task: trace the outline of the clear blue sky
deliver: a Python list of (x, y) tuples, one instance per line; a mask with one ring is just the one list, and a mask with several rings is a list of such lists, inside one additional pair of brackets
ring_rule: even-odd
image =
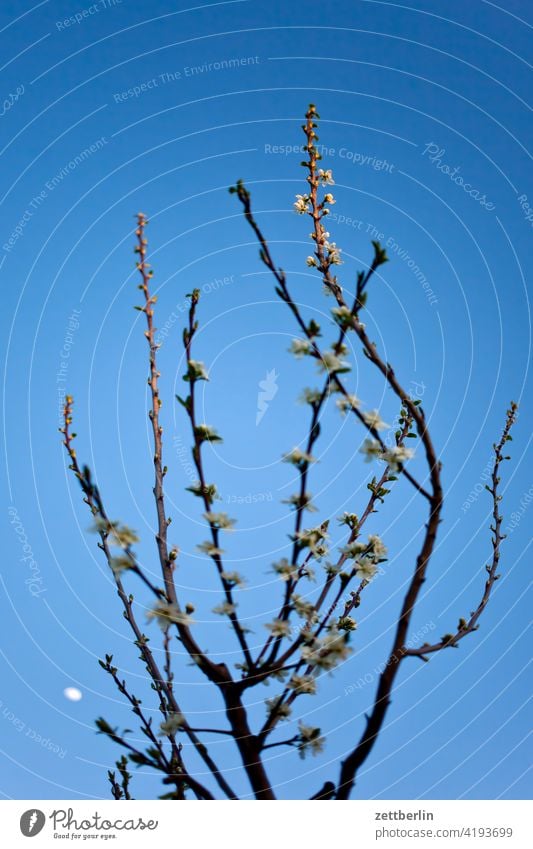
[[(111, 651), (136, 692), (149, 698), (108, 573), (88, 529), (90, 519), (66, 465), (57, 431), (59, 398), (66, 385), (76, 398), (77, 452), (93, 468), (111, 514), (139, 530), (141, 560), (155, 572), (144, 339), (133, 267), (133, 215), (140, 209), (150, 216), (149, 235), (158, 294), (157, 324), (166, 329), (160, 356), (172, 542), (180, 546), (179, 592), (197, 605), (198, 637), (232, 664), (238, 659), (226, 622), (210, 613), (221, 597), (208, 562), (194, 549), (205, 537), (198, 500), (185, 491), (190, 482), (187, 422), (172, 397), (182, 386), (181, 335), (185, 294), (196, 286), (203, 290), (196, 354), (212, 372), (201, 398), (206, 418), (226, 439), (206, 456), (209, 478), (216, 481), (238, 529), (227, 543), (228, 563), (248, 577), (239, 608), (261, 641), (280, 590), (268, 568), (286, 553), (291, 522), (282, 500), (295, 489), (281, 455), (304, 439), (308, 412), (295, 401), (303, 386), (316, 380), (312, 366), (285, 353), (295, 330), (290, 314), (278, 303), (229, 185), (241, 176), (252, 190), (256, 209), (298, 300), (329, 329), (329, 303), (306, 266), (308, 222), (292, 213), (293, 196), (304, 189), (299, 154), (285, 149), (301, 143), (300, 125), (308, 102), (317, 102), (322, 119), (320, 138), (337, 185), (331, 233), (344, 252), (343, 285), (352, 288), (356, 270), (371, 258), (371, 237), (389, 243), (390, 262), (371, 290), (367, 323), (405, 384), (422, 395), (442, 464), (447, 498), (440, 538), (412, 631), (443, 635), (479, 602), (489, 550), (489, 495), (481, 490), (491, 449), (511, 398), (522, 404), (505, 478), (504, 527), (511, 525), (503, 551), (502, 576), (478, 634), (423, 665), (414, 658), (402, 671), (384, 732), (363, 770), (355, 793), (362, 798), (527, 798), (530, 794), (527, 702), (531, 687), (527, 638), (532, 486), (530, 454), (530, 312), (527, 284), (533, 201), (528, 141), (532, 10), (525, 0), (486, 2), (344, 0), (334, 3), (241, 1), (197, 4), (132, 0), (89, 2), (2, 3), (1, 236), (4, 443), (3, 508), (1, 749), (0, 791), (11, 798), (108, 798), (105, 771), (119, 751), (94, 733), (94, 718), (102, 713), (112, 724), (130, 725), (129, 715), (96, 660)], [(382, 534), (391, 552), (384, 574), (367, 590), (350, 660), (323, 682), (319, 696), (300, 700), (305, 722), (320, 725), (328, 740), (323, 756), (302, 762), (292, 750), (274, 749), (269, 764), (280, 796), (303, 799), (338, 772), (335, 763), (357, 738), (374, 692), (373, 670), (385, 659), (424, 520), (424, 508), (402, 481), (368, 529)], [(310, 484), (322, 517), (362, 509), (370, 469), (358, 454), (362, 430), (328, 407)], [(179, 664), (176, 678), (182, 702), (198, 725), (221, 722), (219, 701), (189, 667)], [(350, 386), (390, 423), (397, 405), (356, 349)], [(258, 384), (274, 369), (279, 390), (256, 426)], [(239, 763), (224, 736), (213, 746), (218, 760), (231, 771)], [(138, 797), (154, 798), (160, 781), (140, 774), (133, 790)], [(254, 717), (262, 717), (267, 688), (255, 692)], [(75, 704), (62, 696), (67, 686), (79, 687), (84, 698)], [(243, 794), (245, 782), (228, 773)], [(425, 474), (421, 456), (412, 468)]]

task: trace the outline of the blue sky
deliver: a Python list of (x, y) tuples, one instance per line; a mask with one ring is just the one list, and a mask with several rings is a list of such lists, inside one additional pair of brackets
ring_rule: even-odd
[[(279, 457), (306, 438), (307, 410), (295, 400), (317, 378), (312, 364), (293, 360), (286, 351), (296, 331), (290, 313), (279, 303), (229, 185), (242, 177), (252, 191), (258, 218), (302, 308), (331, 334), (330, 304), (306, 263), (309, 223), (291, 211), (295, 193), (304, 191), (300, 123), (310, 100), (319, 106), (324, 162), (334, 171), (336, 203), (330, 229), (345, 256), (339, 275), (349, 292), (377, 237), (388, 246), (390, 260), (371, 288), (366, 321), (384, 355), (424, 404), (442, 463), (447, 497), (440, 539), (413, 623), (413, 638), (444, 634), (479, 601), (489, 549), (489, 495), (482, 491), (491, 449), (511, 398), (522, 406), (503, 483), (506, 539), (500, 581), (477, 634), (424, 665), (414, 659), (402, 669), (385, 730), (361, 774), (355, 794), (361, 798), (529, 798), (527, 592), (533, 483), (530, 464), (530, 315), (527, 259), (533, 223), (533, 190), (528, 149), (531, 12), (525, 0), (454, 2), (261, 3), (250, 0), (216, 3), (46, 2), (3, 3), (0, 18), (2, 46), (1, 233), (4, 451), (4, 566), (2, 570), (2, 758), (0, 790), (6, 798), (108, 798), (105, 773), (118, 751), (93, 731), (96, 715), (125, 727), (130, 717), (96, 661), (110, 651), (136, 691), (150, 699), (110, 579), (89, 530), (89, 516), (67, 468), (57, 432), (59, 402), (66, 387), (74, 394), (79, 456), (93, 468), (111, 515), (132, 525), (140, 534), (139, 556), (155, 574), (145, 350), (132, 253), (135, 212), (147, 212), (157, 303), (172, 541), (182, 549), (177, 579), (182, 597), (197, 604), (197, 633), (230, 664), (239, 660), (227, 623), (210, 612), (221, 597), (208, 563), (194, 547), (205, 538), (198, 501), (184, 490), (191, 482), (188, 423), (173, 398), (184, 386), (181, 338), (186, 293), (196, 286), (202, 291), (196, 353), (210, 368), (211, 381), (201, 387), (202, 414), (225, 438), (206, 453), (206, 465), (238, 527), (226, 544), (228, 564), (247, 575), (239, 607), (260, 643), (280, 592), (269, 565), (287, 552), (291, 518), (281, 500), (295, 490), (290, 469)], [(424, 509), (406, 482), (400, 482), (368, 529), (383, 535), (391, 557), (360, 608), (353, 655), (301, 708), (303, 720), (321, 727), (328, 741), (323, 756), (302, 762), (292, 750), (273, 749), (269, 766), (280, 797), (304, 798), (337, 773), (336, 763), (359, 736), (375, 690), (375, 671), (385, 658), (425, 518)], [(358, 453), (364, 432), (328, 405), (310, 484), (322, 517), (361, 510), (371, 469)], [(379, 407), (386, 422), (393, 422), (398, 406), (354, 345), (350, 385), (368, 408)], [(197, 725), (220, 722), (220, 702), (178, 655), (176, 679)], [(226, 738), (220, 737), (213, 749), (241, 794), (248, 792)], [(259, 384), (274, 370), (277, 391), (256, 425)], [(160, 780), (139, 773), (133, 791), (140, 798), (156, 797)], [(254, 692), (251, 714), (259, 722), (272, 688)], [(67, 686), (79, 687), (84, 698), (75, 704), (62, 696)], [(141, 609), (147, 601), (139, 586), (131, 585)], [(426, 474), (419, 449), (412, 470)]]

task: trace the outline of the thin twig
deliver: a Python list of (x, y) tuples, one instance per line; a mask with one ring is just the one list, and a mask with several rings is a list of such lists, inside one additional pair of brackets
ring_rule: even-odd
[[(73, 398), (66, 395), (64, 411), (63, 442), (71, 462), (70, 467), (76, 477), (84, 494), (84, 499), (90, 509), (93, 516), (101, 520), (99, 531), (101, 541), (100, 546), (110, 567), (113, 559), (108, 542), (109, 531), (111, 524), (102, 501), (98, 487), (93, 483), (88, 467), (80, 468), (72, 440), (74, 436), (71, 431)], [(133, 597), (126, 593), (119, 574), (112, 569), (118, 594), (123, 606), (125, 618), (128, 622), (135, 637), (135, 641), (156, 688), (162, 707), (166, 710), (165, 698), (174, 713), (182, 713), (172, 691), (168, 689), (148, 644), (145, 636), (139, 627), (133, 611)], [(192, 743), (212, 773), (215, 779), (227, 797), (235, 800), (237, 797), (210, 756), (205, 747), (193, 732), (188, 732), (188, 723), (183, 726)], [(177, 625), (181, 638), (185, 637), (189, 645), (197, 647), (186, 626)], [(193, 648), (192, 656), (195, 656)]]
[(513, 402), (507, 412), (506, 423), (499, 442), (493, 445), (494, 459), (491, 475), (492, 486), (485, 485), (492, 498), (492, 516), (493, 522), (490, 526), (493, 551), (490, 565), (485, 567), (488, 574), (481, 599), (476, 609), (472, 611), (469, 618), (461, 619), (455, 631), (444, 636), (441, 640), (434, 644), (424, 644), (418, 647), (405, 648), (404, 656), (416, 656), (424, 660), (426, 655), (439, 651), (446, 648), (457, 647), (459, 642), (466, 636), (475, 632), (479, 627), (478, 622), (488, 603), (495, 586), (496, 581), (501, 577), (498, 572), (501, 544), (507, 536), (501, 532), (502, 518), (499, 507), (502, 496), (498, 494), (500, 466), (503, 461), (510, 458), (503, 455), (503, 450), (510, 436), (510, 431), (517, 418), (517, 405)]
[[(216, 566), (220, 578), (226, 601), (231, 608), (228, 616), (241, 648), (248, 667), (252, 666), (252, 658), (247, 642), (244, 630), (235, 611), (235, 604), (232, 591), (232, 585), (225, 578), (219, 543), (219, 530), (213, 522), (208, 522), (212, 539), (213, 553), (210, 555)], [(213, 500), (206, 483), (201, 450), (202, 442), (196, 416), (195, 397), (195, 390), (197, 379), (193, 370), (188, 374), (190, 389), (189, 395), (184, 405), (190, 420), (194, 442), (192, 453), (199, 480), (200, 494), (205, 507), (206, 513), (210, 512)], [(184, 344), (188, 365), (192, 359), (192, 342), (198, 325), (195, 317), (199, 296), (199, 290), (195, 290), (190, 294), (189, 326), (184, 332)]]

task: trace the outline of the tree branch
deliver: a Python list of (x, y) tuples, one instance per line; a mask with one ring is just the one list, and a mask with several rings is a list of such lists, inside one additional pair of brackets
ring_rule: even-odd
[(485, 485), (492, 498), (492, 513), (493, 523), (491, 527), (493, 552), (490, 565), (485, 566), (488, 575), (480, 602), (468, 619), (460, 619), (457, 629), (452, 633), (446, 634), (441, 640), (434, 644), (424, 644), (418, 647), (406, 648), (404, 652), (404, 656), (417, 656), (424, 660), (427, 654), (434, 653), (446, 648), (457, 647), (459, 642), (466, 636), (475, 632), (479, 628), (478, 621), (483, 613), (489, 601), (496, 582), (501, 577), (498, 573), (501, 544), (507, 535), (500, 532), (503, 518), (500, 512), (499, 505), (502, 497), (498, 492), (500, 480), (499, 476), (501, 463), (511, 458), (503, 455), (503, 450), (510, 437), (510, 431), (517, 418), (517, 405), (513, 402), (507, 412), (506, 422), (499, 442), (493, 445), (494, 459), (491, 477), (492, 486)]
[[(138, 626), (133, 610), (133, 597), (126, 594), (119, 574), (112, 567), (113, 558), (108, 543), (108, 538), (112, 525), (105, 510), (98, 487), (92, 482), (89, 467), (80, 468), (73, 444), (74, 435), (71, 431), (73, 398), (67, 394), (65, 401), (64, 414), (64, 425), (61, 431), (64, 437), (63, 443), (71, 461), (70, 467), (77, 479), (84, 494), (84, 500), (89, 507), (93, 516), (102, 520), (99, 528), (100, 546), (112, 571), (120, 600), (123, 606), (124, 614), (135, 636), (135, 644), (140, 650), (142, 658), (153, 681), (160, 699), (162, 707), (167, 710), (166, 700), (174, 713), (182, 713), (171, 689), (168, 688), (148, 645), (147, 639)], [(222, 775), (205, 747), (193, 732), (186, 731), (189, 724), (185, 723), (184, 728), (197, 751), (211, 771), (215, 779), (228, 798), (237, 799), (236, 795)], [(201, 653), (185, 625), (177, 625), (182, 641), (184, 636), (189, 646), (194, 647), (191, 656)]]
[(195, 387), (199, 378), (192, 357), (192, 342), (198, 326), (195, 316), (200, 293), (196, 288), (190, 295), (189, 326), (184, 330), (183, 338), (188, 367), (186, 378), (190, 385), (190, 392), (186, 399), (177, 398), (186, 410), (190, 420), (194, 442), (192, 454), (199, 480), (199, 489), (197, 493), (204, 503), (212, 540), (212, 551), (210, 555), (216, 566), (229, 609), (228, 616), (241, 648), (247, 665), (251, 666), (252, 660), (244, 631), (236, 613), (231, 584), (224, 576), (224, 569), (221, 556), (219, 542), (219, 529), (214, 521), (208, 521), (214, 498), (213, 492), (207, 484), (203, 467), (201, 446), (205, 440), (209, 441), (214, 438), (214, 434), (209, 434), (206, 438), (206, 428), (202, 429), (197, 421), (195, 403)]

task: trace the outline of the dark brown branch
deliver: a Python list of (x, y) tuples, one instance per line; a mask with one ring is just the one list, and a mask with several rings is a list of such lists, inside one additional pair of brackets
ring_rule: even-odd
[[(411, 654), (416, 654), (423, 658), (429, 651), (422, 647), (423, 651), (416, 652), (405, 647), (408, 627), (412, 611), (425, 576), (425, 572), (434, 542), (434, 534), (436, 530), (434, 511), (430, 517), (424, 543), (411, 584), (405, 599), (397, 629), (394, 645), (385, 669), (381, 675), (372, 712), (368, 718), (366, 727), (357, 746), (342, 764), (337, 794), (337, 799), (348, 799), (358, 770), (368, 756), (381, 729), (390, 700), (390, 696), (396, 675), (403, 659)], [(483, 596), (477, 610), (473, 612), (468, 622), (460, 626), (456, 634), (447, 636), (432, 649), (436, 651), (455, 644), (467, 634), (476, 630), (477, 622), (489, 600), (497, 575), (501, 543), (504, 537), (501, 532), (502, 518), (498, 507), (501, 497), (498, 493), (499, 475), (499, 467), (504, 458), (502, 452), (509, 437), (509, 432), (516, 418), (517, 407), (513, 402), (507, 414), (505, 426), (499, 443), (494, 446), (495, 458), (492, 475), (492, 488), (488, 488), (493, 498), (493, 557), (491, 566), (487, 568), (489, 575)]]
[(418, 597), (426, 576), (427, 569), (434, 547), (442, 503), (442, 496), (439, 484), (426, 528), (425, 537), (408, 590), (403, 603), (397, 626), (393, 647), (385, 668), (380, 677), (373, 709), (367, 720), (366, 727), (357, 746), (342, 763), (336, 799), (348, 799), (351, 793), (357, 771), (370, 753), (382, 728), (389, 705), (392, 690), (399, 668), (400, 663), (405, 655), (404, 646), (407, 640), (408, 629)]
[[(173, 733), (168, 735), (171, 746), (172, 756), (169, 762), (160, 739), (154, 733), (151, 719), (147, 718), (141, 708), (141, 701), (128, 691), (125, 681), (120, 681), (117, 668), (112, 665), (112, 656), (107, 656), (105, 662), (100, 661), (100, 665), (112, 678), (118, 690), (131, 704), (133, 713), (138, 717), (145, 735), (159, 754), (160, 769), (168, 776), (174, 780), (179, 792), (183, 792), (186, 785), (190, 786), (197, 797), (203, 799), (213, 799), (212, 794), (199, 782), (191, 777), (185, 767), (180, 748), (176, 743)], [(173, 771), (176, 764), (179, 771)], [(168, 717), (168, 712), (164, 710), (164, 715)]]
[(503, 518), (500, 512), (499, 505), (502, 497), (498, 491), (500, 480), (500, 466), (503, 461), (510, 458), (502, 454), (510, 435), (510, 431), (517, 418), (517, 407), (516, 403), (511, 403), (502, 435), (498, 443), (493, 445), (494, 459), (491, 477), (492, 486), (485, 486), (492, 497), (492, 515), (493, 523), (490, 527), (492, 534), (492, 542), (493, 552), (490, 565), (485, 567), (488, 574), (481, 599), (476, 609), (472, 611), (469, 618), (461, 619), (455, 631), (444, 636), (441, 640), (434, 644), (427, 644), (417, 647), (405, 649), (404, 656), (417, 656), (424, 660), (426, 655), (451, 647), (457, 647), (458, 643), (468, 635), (474, 633), (479, 627), (478, 622), (488, 603), (496, 583), (500, 576), (498, 572), (501, 544), (507, 535), (502, 533), (501, 528)]
[[(156, 352), (159, 346), (155, 341), (155, 328), (153, 322), (153, 306), (156, 297), (150, 295), (149, 284), (153, 272), (146, 260), (146, 251), (147, 241), (144, 234), (147, 222), (143, 213), (139, 213), (136, 233), (138, 242), (136, 250), (140, 258), (137, 265), (142, 281), (140, 285), (145, 297), (145, 306), (138, 309), (146, 314), (147, 326), (145, 333), (149, 347), (150, 376), (149, 381), (152, 403), (149, 415), (152, 425), (154, 445), (154, 464), (155, 480), (153, 492), (156, 504), (158, 527), (156, 539), (161, 567), (165, 584), (165, 590), (168, 600), (180, 610), (173, 577), (175, 558), (175, 551), (170, 555), (168, 550), (167, 531), (169, 522), (165, 510), (163, 487), (163, 480), (166, 470), (162, 463), (162, 427), (159, 420), (159, 413), (162, 402), (160, 398), (158, 383), (160, 375), (157, 366)], [(185, 648), (207, 677), (215, 684), (228, 680), (229, 674), (225, 666), (212, 663), (199, 648), (186, 625), (177, 624), (180, 638)]]
[(334, 783), (330, 781), (326, 781), (321, 790), (311, 797), (311, 800), (331, 800), (335, 798), (336, 787)]
[(233, 731), (224, 729), (208, 728), (196, 728), (190, 729), (196, 733), (208, 733), (219, 734), (223, 735), (234, 736)]
[[(311, 454), (315, 443), (320, 434), (319, 418), (324, 403), (329, 394), (331, 383), (331, 376), (327, 373), (321, 393), (317, 401), (311, 404), (312, 408), (312, 414), (308, 432), (308, 438), (307, 445), (305, 450), (307, 454)], [(297, 534), (300, 530), (304, 511), (304, 504), (309, 467), (309, 463), (306, 462), (300, 472), (300, 490), (295, 522), (294, 541), (291, 563), (296, 565), (300, 554), (300, 549), (297, 542)], [(299, 579), (303, 573), (303, 569), (299, 569), (297, 580), (288, 579), (283, 603), (278, 615), (277, 619), (287, 619), (290, 612), (290, 598), (295, 589)], [(263, 646), (254, 664), (254, 673), (270, 646), (274, 642), (273, 648), (268, 660), (267, 665), (274, 662), (281, 643), (281, 639), (275, 639), (271, 634)], [(341, 326), (334, 350), (341, 350), (347, 330)], [(311, 558), (311, 552), (305, 558), (304, 567)], [(253, 680), (253, 672), (248, 678)]]
[[(189, 376), (190, 392), (184, 405), (190, 420), (194, 442), (192, 453), (199, 480), (201, 496), (207, 513), (211, 510), (213, 500), (207, 487), (202, 458), (202, 440), (199, 434), (195, 405), (195, 388), (197, 380), (192, 372)], [(231, 583), (226, 580), (223, 575), (224, 569), (221, 556), (219, 552), (219, 529), (210, 521), (209, 525), (214, 551), (211, 556), (216, 566), (220, 579), (226, 600), (233, 608), (234, 602)], [(192, 358), (192, 342), (198, 325), (195, 318), (196, 308), (199, 298), (199, 290), (195, 290), (190, 294), (189, 326), (184, 332), (184, 344), (188, 365)], [(248, 667), (253, 663), (243, 628), (234, 609), (228, 616), (241, 648)]]
[(113, 770), (108, 770), (108, 779), (110, 783), (111, 787), (111, 791), (112, 795), (115, 800), (120, 800), (124, 798), (124, 793), (121, 785), (117, 782), (116, 778), (116, 774)]
[(232, 684), (225, 689), (226, 716), (234, 733), (235, 740), (241, 756), (245, 770), (257, 800), (275, 800), (275, 795), (261, 759), (259, 742), (257, 738), (252, 732), (248, 722), (247, 712), (242, 702), (238, 685)]
[(163, 428), (160, 423), (159, 414), (162, 403), (159, 392), (158, 382), (160, 375), (157, 365), (157, 350), (159, 346), (155, 341), (154, 313), (153, 306), (158, 298), (150, 293), (149, 282), (154, 274), (147, 260), (147, 241), (145, 237), (145, 228), (148, 223), (143, 213), (138, 213), (136, 234), (137, 238), (136, 252), (139, 257), (137, 265), (142, 281), (139, 287), (143, 292), (145, 300), (145, 306), (138, 308), (145, 313), (147, 328), (145, 334), (149, 348), (149, 376), (148, 380), (151, 396), (151, 405), (149, 416), (152, 426), (154, 449), (153, 461), (155, 478), (153, 491), (156, 506), (158, 529), (156, 535), (156, 541), (168, 600), (172, 603), (176, 603), (173, 575), (174, 562), (169, 559), (167, 538), (168, 520), (166, 515), (163, 488), (163, 480), (165, 473), (162, 463), (163, 444), (162, 439)]
[[(347, 542), (348, 544), (356, 540), (369, 516), (375, 512), (376, 503), (384, 498), (380, 495), (384, 486), (393, 476), (391, 467), (387, 465), (378, 481), (373, 485), (368, 502), (360, 518), (352, 529)], [(291, 705), (299, 695), (296, 691), (285, 688), (269, 714), (258, 736), (262, 744), (280, 720), (279, 709), (283, 704)], [(356, 573), (357, 569), (353, 567), (347, 578), (339, 581), (339, 588), (328, 610), (313, 634), (314, 638), (318, 637), (326, 627), (337, 607), (340, 600)], [(331, 588), (338, 576), (337, 572), (348, 559), (346, 554), (341, 553), (337, 561), (335, 571), (327, 577), (315, 606), (316, 612), (320, 610)], [(356, 592), (351, 593), (350, 600), (346, 602), (342, 616), (347, 616), (355, 608), (359, 606), (361, 594), (369, 582), (363, 579)], [(403, 445), (412, 425), (412, 419), (407, 414), (404, 418), (400, 432), (395, 436), (397, 446)], [(303, 638), (301, 634), (286, 651), (278, 661), (279, 666), (284, 668), (287, 661), (303, 643)], [(304, 660), (299, 660), (295, 667), (295, 674), (305, 665)], [(309, 674), (312, 670), (312, 666), (307, 666), (304, 674)]]
[[(301, 549), (298, 540), (298, 534), (302, 529), (302, 524), (305, 507), (304, 501), (307, 485), (307, 481), (310, 462), (304, 461), (299, 471), (300, 475), (300, 488), (298, 502), (296, 511), (291, 560), (291, 564), (297, 567)], [(324, 401), (327, 396), (330, 382), (329, 374), (318, 401), (312, 405), (312, 412), (305, 453), (311, 455), (315, 443), (320, 433), (319, 418)], [(271, 634), (265, 642), (255, 662), (249, 677), (253, 678), (255, 671), (271, 645), (271, 652), (265, 665), (267, 667), (274, 663), (282, 641), (281, 637), (274, 638)], [(277, 618), (283, 620), (287, 620), (291, 611), (290, 599), (301, 575), (302, 570), (298, 570), (298, 578), (294, 579), (290, 577), (286, 585), (283, 603)]]
[(291, 738), (284, 740), (272, 743), (267, 744), (263, 746), (263, 750), (270, 749), (275, 747), (286, 746), (292, 746), (300, 740), (300, 735), (296, 735)]
[[(241, 700), (241, 685), (231, 680), (228, 672), (228, 680), (219, 684), (226, 708), (226, 714), (247, 775), (255, 795), (256, 799), (274, 799), (275, 797), (260, 757), (260, 749), (248, 723), (247, 714)], [(192, 453), (199, 480), (199, 491), (207, 513), (211, 511), (213, 496), (207, 484), (203, 467), (201, 447), (202, 443), (199, 433), (195, 409), (195, 386), (197, 377), (190, 365), (192, 358), (192, 341), (198, 326), (195, 315), (199, 297), (199, 290), (194, 290), (190, 296), (189, 325), (184, 331), (184, 345), (186, 354), (190, 392), (186, 400), (179, 399), (187, 411), (191, 424), (194, 442)], [(211, 556), (218, 571), (227, 602), (233, 606), (234, 604), (231, 584), (224, 578), (222, 560), (219, 550), (219, 531), (213, 522), (209, 522), (214, 551)], [(228, 615), (247, 664), (251, 668), (252, 660), (244, 632), (237, 615), (234, 610)]]
[[(359, 305), (351, 319), (351, 325), (361, 341), (368, 359), (378, 368), (415, 423), (418, 435), (423, 444), (429, 469), (431, 488), (430, 494), (417, 484), (418, 491), (423, 491), (429, 502), (429, 516), (424, 540), (402, 608), (388, 665), (381, 676), (374, 708), (367, 722), (367, 728), (356, 750), (343, 762), (337, 794), (338, 799), (348, 798), (352, 789), (355, 772), (360, 764), (368, 756), (381, 729), (390, 700), (390, 695), (396, 676), (414, 607), (425, 579), (427, 568), (434, 548), (443, 500), (439, 463), (427, 429), (423, 412), (410, 398), (398, 381), (390, 364), (384, 362), (379, 355), (375, 344), (370, 341), (358, 316)], [(330, 247), (327, 258), (324, 251), (325, 235), (318, 216), (316, 163), (319, 153), (308, 137), (309, 168), (310, 174), (308, 181), (311, 187), (312, 218), (314, 222), (316, 251), (323, 280), (334, 296), (339, 306), (348, 309), (343, 297), (341, 288), (329, 269), (334, 261)], [(236, 192), (243, 206), (245, 215), (261, 245), (261, 259), (274, 275), (279, 285), (275, 291), (288, 304), (305, 336), (310, 337), (309, 331), (288, 291), (284, 272), (275, 266), (265, 239), (252, 214), (249, 193), (241, 182), (231, 190)], [(306, 134), (317, 113), (313, 106), (307, 114)], [(314, 339), (310, 338), (313, 355), (318, 358), (322, 355)], [(336, 373), (334, 377), (340, 390), (343, 384)], [(378, 264), (387, 260), (382, 251)], [(377, 257), (379, 246), (374, 245)], [(379, 438), (379, 434), (373, 433), (374, 438)]]
[(131, 775), (127, 769), (128, 763), (126, 756), (122, 756), (116, 763), (118, 769), (122, 779), (121, 784), (123, 795), (125, 800), (132, 800), (132, 797), (129, 791), (129, 784), (131, 779)]
[[(284, 271), (276, 266), (272, 258), (268, 244), (265, 237), (256, 221), (251, 208), (251, 195), (240, 180), (235, 187), (230, 187), (230, 192), (237, 194), (244, 210), (245, 217), (255, 234), (260, 245), (260, 258), (274, 276), (277, 282), (276, 293), (286, 303), (295, 317), (299, 327), (305, 337), (309, 340), (313, 356), (319, 361), (324, 361), (324, 357), (313, 333), (302, 318), (298, 307), (289, 292)], [(354, 406), (352, 412), (384, 450), (385, 446), (378, 431), (366, 423), (363, 414)], [(404, 475), (420, 494), (430, 501), (432, 496), (402, 465), (400, 472)], [(340, 306), (346, 306), (336, 279), (328, 272), (324, 281), (336, 294), (336, 299)], [(349, 394), (338, 374), (334, 373), (331, 378), (335, 383), (339, 391), (344, 397), (348, 398)], [(363, 329), (355, 315), (354, 320), (354, 327)]]
[[(72, 440), (74, 436), (71, 432), (73, 398), (66, 395), (64, 411), (64, 426), (61, 430), (64, 437), (63, 443), (71, 461), (70, 468), (74, 473), (84, 494), (84, 499), (90, 509), (93, 517), (101, 519), (100, 533), (100, 546), (110, 567), (113, 559), (108, 543), (109, 530), (111, 525), (102, 501), (98, 487), (93, 483), (87, 467), (80, 468)], [(120, 576), (112, 570), (118, 594), (123, 606), (124, 616), (131, 628), (135, 637), (135, 641), (156, 688), (164, 712), (167, 708), (167, 702), (173, 712), (182, 713), (171, 689), (166, 688), (165, 682), (146, 640), (138, 625), (133, 610), (133, 597), (126, 594)], [(184, 728), (197, 751), (211, 771), (215, 779), (227, 797), (235, 800), (237, 797), (223, 776), (204, 746), (194, 733), (187, 730), (189, 724), (185, 723)], [(190, 645), (197, 646), (185, 625), (177, 625), (181, 639), (185, 636)], [(190, 656), (195, 656), (194, 651), (201, 653), (196, 647)]]

